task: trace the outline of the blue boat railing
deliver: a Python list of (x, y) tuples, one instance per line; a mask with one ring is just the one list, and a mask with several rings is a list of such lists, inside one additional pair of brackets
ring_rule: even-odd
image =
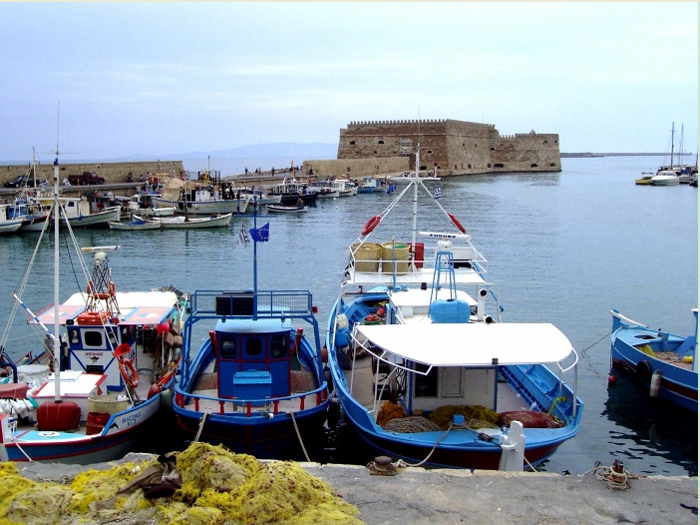
[[(252, 317), (265, 318), (305, 318), (313, 315), (312, 294), (307, 290), (258, 290), (256, 294), (250, 290), (233, 291), (229, 290), (198, 290), (190, 295), (190, 316), (221, 316), (221, 298), (228, 298), (241, 304), (241, 310), (234, 309), (222, 316), (234, 318), (248, 318)], [(245, 307), (246, 300), (250, 302), (251, 309)], [(258, 308), (251, 308), (255, 304)]]
[[(315, 406), (319, 406), (327, 402), (328, 398), (327, 384), (324, 382), (321, 386), (313, 390), (308, 391), (287, 396), (281, 396), (272, 398), (256, 399), (224, 398), (195, 394), (183, 391), (178, 384), (175, 387), (175, 404), (186, 411), (191, 399), (193, 402), (193, 410), (200, 413), (200, 402), (205, 401), (212, 401), (218, 403), (219, 407), (218, 415), (226, 415), (226, 404), (230, 403), (233, 410), (227, 413), (239, 413), (239, 408), (245, 410), (246, 417), (251, 417), (254, 415), (259, 415), (263, 412), (271, 411), (274, 416), (279, 413), (279, 403), (283, 401), (288, 401), (299, 400), (299, 411), (304, 411), (306, 408), (306, 398), (309, 396), (315, 396)], [(266, 410), (253, 410), (252, 406), (268, 408)]]

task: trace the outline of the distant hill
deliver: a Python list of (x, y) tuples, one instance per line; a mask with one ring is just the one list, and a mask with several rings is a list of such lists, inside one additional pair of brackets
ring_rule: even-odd
[(222, 150), (207, 152), (189, 152), (178, 155), (178, 157), (187, 158), (198, 158), (203, 156), (222, 157), (284, 157), (295, 156), (299, 158), (336, 158), (338, 149), (338, 143), (271, 143), (269, 144), (262, 144), (242, 146), (226, 150)]

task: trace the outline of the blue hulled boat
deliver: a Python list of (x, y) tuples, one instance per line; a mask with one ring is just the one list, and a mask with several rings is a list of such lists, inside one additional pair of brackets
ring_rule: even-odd
[[(254, 290), (200, 290), (191, 294), (191, 310), (184, 329), (184, 342), (180, 384), (176, 386), (174, 408), (179, 425), (192, 437), (214, 444), (222, 443), (234, 451), (269, 459), (302, 459), (316, 456), (323, 448), (324, 431), (323, 426), (327, 416), (328, 392), (323, 370), (320, 335), (311, 293), (306, 290), (258, 290), (256, 270)], [(193, 347), (201, 338), (196, 336), (200, 323), (211, 328), (200, 348)], [(259, 234), (264, 228), (251, 230), (257, 259), (257, 242), (268, 238)]]
[[(13, 294), (17, 304), (26, 310), (30, 323), (38, 327), (43, 337), (43, 349), (38, 352), (29, 352), (15, 362), (5, 350), (10, 322), (0, 345), (0, 461), (38, 461), (87, 464), (117, 459), (125, 455), (146, 432), (160, 409), (170, 397), (180, 356), (180, 327), (186, 301), (182, 294), (173, 289), (138, 292), (117, 291), (112, 279), (107, 254), (119, 246), (83, 247), (82, 251), (94, 254), (95, 264), (84, 291), (72, 294), (63, 304), (59, 300), (59, 221), (53, 220), (54, 234), (54, 304), (36, 315), (22, 302), (21, 295), (27, 281)], [(52, 212), (55, 217), (59, 209), (58, 187), (56, 182)], [(53, 176), (58, 181), (58, 159)], [(44, 229), (37, 243), (37, 250), (44, 236)], [(30, 272), (28, 268), (24, 277), (28, 279)]]
[(612, 311), (613, 320), (611, 340), (611, 367), (629, 372), (649, 393), (653, 397), (661, 397), (683, 408), (698, 413), (698, 380), (697, 355), (698, 311), (696, 307), (692, 310), (695, 318), (695, 334), (688, 336), (681, 336), (648, 327), (624, 316), (617, 310)]
[[(500, 307), (492, 287), (485, 279), (486, 262), (457, 218), (446, 212), (423, 182), (437, 177), (421, 177), (417, 169), (414, 176), (400, 178), (407, 186), (382, 213), (371, 218), (350, 248), (349, 263), (344, 274), (340, 295), (330, 315), (327, 328), (328, 362), (338, 403), (330, 403), (329, 424), (339, 419), (349, 423), (374, 453), (416, 465), (478, 469), (522, 470), (525, 464), (538, 464), (555, 452), (558, 446), (578, 433), (583, 405), (574, 388), (564, 383), (563, 373), (576, 368), (578, 357), (565, 335), (550, 323), (500, 323)], [(435, 204), (444, 214), (454, 233), (417, 229), (419, 191), (422, 187), (421, 202)], [(406, 228), (406, 213), (392, 224), (389, 215), (404, 197), (412, 198), (413, 229)], [(385, 243), (366, 242), (389, 225)], [(402, 229), (411, 242), (398, 242), (396, 233)], [(487, 301), (494, 302), (494, 318), (487, 314)], [(557, 375), (542, 363), (553, 363), (558, 369)]]

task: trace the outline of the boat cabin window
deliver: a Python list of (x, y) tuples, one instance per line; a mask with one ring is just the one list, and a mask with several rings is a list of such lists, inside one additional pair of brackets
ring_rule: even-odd
[(79, 342), (79, 334), (77, 329), (72, 329), (74, 330), (68, 330), (68, 335), (70, 344), (73, 345), (77, 345)]
[(220, 351), (221, 357), (231, 359), (236, 358), (236, 342), (235, 338), (224, 337), (222, 336), (220, 343)]
[[(426, 375), (415, 374), (415, 397), (437, 397), (438, 391), (438, 370), (436, 366)], [(425, 372), (428, 368), (428, 366), (420, 363), (414, 363), (414, 369), (421, 372)]]
[(270, 358), (276, 359), (283, 358), (287, 356), (287, 344), (288, 346), (287, 337), (284, 335), (281, 334), (272, 336), (270, 343)]
[(96, 347), (104, 347), (104, 342), (103, 335), (101, 331), (91, 330), (85, 330), (84, 333), (84, 344), (87, 348), (89, 346)]
[(261, 339), (257, 337), (249, 337), (245, 342), (245, 353), (244, 357), (255, 357), (260, 356), (263, 350), (263, 345)]

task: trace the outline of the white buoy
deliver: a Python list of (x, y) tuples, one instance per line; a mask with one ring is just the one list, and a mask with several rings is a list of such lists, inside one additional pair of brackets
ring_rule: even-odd
[(649, 393), (651, 397), (658, 397), (658, 395), (661, 383), (661, 379), (662, 375), (660, 371), (656, 370), (652, 375), (650, 383), (650, 391)]

